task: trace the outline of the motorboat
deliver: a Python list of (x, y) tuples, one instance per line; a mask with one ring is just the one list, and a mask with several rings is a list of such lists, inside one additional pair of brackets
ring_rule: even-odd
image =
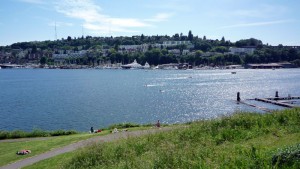
[(138, 63), (137, 62), (135, 58), (134, 62), (130, 63), (131, 64), (122, 65), (121, 67), (124, 69), (140, 69), (144, 67)]

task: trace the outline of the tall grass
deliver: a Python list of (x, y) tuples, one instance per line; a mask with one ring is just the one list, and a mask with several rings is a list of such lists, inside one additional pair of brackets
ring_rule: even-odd
[[(292, 109), (270, 114), (238, 113), (231, 116), (213, 120), (205, 121), (200, 121), (192, 123), (187, 127), (177, 128), (171, 131), (149, 135), (138, 138), (132, 138), (111, 143), (105, 144), (96, 144), (82, 150), (71, 160), (63, 167), (68, 168), (269, 168), (286, 167), (285, 163), (275, 163), (271, 161), (278, 152), (266, 151), (269, 147), (261, 147), (258, 145), (264, 145), (263, 141), (259, 144), (250, 144), (251, 140), (263, 137), (266, 137), (266, 142), (272, 142), (275, 138), (284, 139), (285, 135), (300, 134), (300, 109)], [(296, 168), (297, 164), (298, 163), (288, 163), (290, 168)], [(300, 138), (295, 139), (300, 142)]]
[(3, 139), (9, 139), (22, 138), (37, 137), (41, 137), (58, 136), (65, 135), (78, 134), (78, 132), (74, 130), (70, 130), (68, 131), (64, 130), (46, 131), (38, 129), (35, 129), (31, 132), (27, 132), (19, 130), (11, 131), (12, 132), (6, 131), (0, 131), (0, 140)]

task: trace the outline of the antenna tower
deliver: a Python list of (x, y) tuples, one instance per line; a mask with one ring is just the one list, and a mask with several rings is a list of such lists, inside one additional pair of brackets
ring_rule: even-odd
[(55, 24), (55, 40), (57, 40), (57, 34), (56, 21)]
[(82, 24), (82, 37), (84, 37), (84, 29)]

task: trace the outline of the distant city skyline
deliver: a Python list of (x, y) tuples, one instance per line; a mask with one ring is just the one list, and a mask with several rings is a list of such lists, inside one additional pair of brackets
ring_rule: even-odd
[(263, 41), (264, 44), (279, 45), (279, 44), (300, 46), (300, 16), (298, 10), (300, 5), (300, 1), (295, 0), (283, 1), (265, 0), (261, 1), (257, 0), (211, 0), (207, 1), (197, 0), (113, 0), (106, 1), (96, 0), (4, 0), (0, 2), (0, 46), (4, 46), (19, 42), (39, 41), (52, 40), (70, 37), (93, 36), (131, 36), (144, 34), (145, 36), (160, 35), (167, 35), (171, 36), (177, 33), (187, 35), (190, 29), (195, 36), (201, 37), (205, 36), (209, 39), (220, 39), (224, 36), (226, 40), (234, 42), (241, 39), (255, 38)]

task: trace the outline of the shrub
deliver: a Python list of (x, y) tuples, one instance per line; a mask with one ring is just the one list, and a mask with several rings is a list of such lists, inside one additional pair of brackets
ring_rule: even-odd
[(0, 139), (4, 139), (9, 138), (9, 134), (10, 136), (9, 132), (5, 131), (0, 131)]
[(140, 125), (139, 124), (131, 123), (118, 123), (120, 124), (116, 124), (109, 126), (109, 129), (120, 128), (122, 129), (123, 128), (140, 127)]
[(20, 138), (37, 137), (42, 137), (57, 136), (66, 135), (77, 134), (78, 132), (74, 130), (65, 131), (65, 130), (50, 131), (46, 131), (39, 129), (35, 129), (31, 132), (27, 132), (19, 130), (11, 131), (12, 132), (6, 131), (0, 131), (0, 139), (11, 139)]
[(300, 166), (300, 144), (296, 144), (298, 145), (288, 147), (284, 149), (280, 149), (277, 154), (273, 155), (272, 160), (272, 165), (275, 166), (275, 165), (279, 167), (287, 167)]

